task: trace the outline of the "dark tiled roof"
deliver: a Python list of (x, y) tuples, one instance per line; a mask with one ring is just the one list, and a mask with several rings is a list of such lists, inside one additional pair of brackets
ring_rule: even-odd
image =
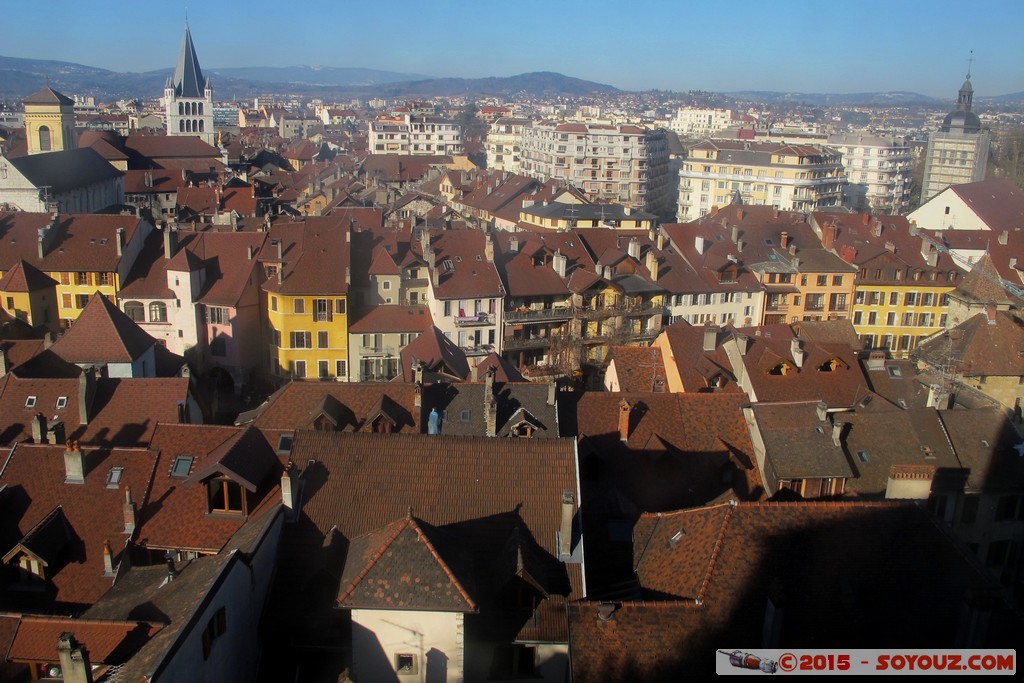
[[(450, 561), (442, 556), (431, 537), (435, 539), (443, 533), (408, 515), (403, 519), (352, 540), (337, 599), (339, 607), (399, 610), (416, 610), (470, 612), (478, 610), (476, 603), (449, 565)], [(466, 564), (467, 558), (453, 558)], [(455, 545), (453, 540), (446, 545)]]
[(291, 382), (271, 396), (265, 404), (258, 409), (253, 421), (256, 427), (266, 430), (284, 430), (291, 431), (311, 428), (311, 420), (319, 414), (318, 408), (322, 406), (325, 397), (330, 396), (341, 406), (339, 414), (345, 417), (337, 427), (338, 431), (371, 431), (373, 426), (366, 421), (383, 396), (388, 396), (394, 406), (392, 416), (399, 420), (395, 429), (419, 434), (421, 417), (419, 408), (415, 406), (416, 387), (410, 383), (393, 382), (387, 383), (319, 383)]
[(38, 105), (74, 105), (74, 100), (49, 87), (46, 87), (27, 97), (23, 100), (23, 104)]
[[(571, 662), (574, 682), (587, 683), (621, 681), (675, 681), (714, 668), (722, 642), (763, 643), (768, 600), (783, 605), (777, 647), (953, 647), (965, 607), (973, 596), (995, 595), (991, 580), (962, 555), (927, 512), (912, 505), (881, 503), (741, 503), (729, 506), (644, 516), (636, 525), (637, 575), (651, 602), (618, 604), (610, 619), (600, 619), (596, 602), (569, 605)], [(984, 645), (993, 647), (1019, 639), (1022, 622), (995, 598), (992, 619), (1002, 627), (990, 629)], [(691, 596), (696, 588), (701, 601), (674, 597)], [(825, 600), (833, 609), (820, 609)]]
[(350, 323), (349, 332), (353, 334), (374, 333), (419, 333), (433, 327), (433, 323), (429, 308), (425, 306), (405, 306), (379, 305), (370, 309), (359, 319)]
[(65, 633), (72, 633), (76, 641), (86, 648), (91, 664), (117, 665), (122, 663), (148, 641), (163, 626), (139, 621), (106, 621), (25, 615), (21, 617), (20, 624), (8, 657), (13, 660), (59, 663), (57, 647), (58, 640)]
[(124, 228), (126, 242), (131, 242), (136, 229), (145, 224), (136, 216), (87, 214), (63, 214), (57, 217), (56, 225), (49, 229), (59, 231), (53, 247), (48, 249), (41, 260), (38, 254), (38, 229), (53, 225), (53, 217), (50, 213), (0, 212), (0, 239), (5, 247), (0, 252), (0, 269), (9, 270), (20, 258), (44, 272), (81, 271), (116, 273), (122, 258), (117, 254), (117, 228)]
[[(26, 606), (54, 608), (68, 610), (93, 603), (112, 585), (113, 577), (104, 575), (103, 543), (110, 540), (115, 567), (121, 559), (125, 543), (123, 506), (126, 488), (132, 491), (133, 500), (141, 504), (147, 492), (156, 460), (156, 453), (142, 449), (82, 450), (85, 472), (83, 484), (66, 484), (64, 446), (20, 444), (6, 460), (0, 480), (7, 487), (0, 504), (0, 545), (5, 553), (23, 538), (23, 530), (35, 527), (59, 506), (65, 521), (69, 540), (57, 552), (47, 569), (53, 591), (22, 596)], [(108, 485), (108, 475), (116, 467), (124, 468), (117, 485)]]
[[(817, 402), (797, 403), (757, 403), (751, 407), (767, 454), (765, 468), (777, 479), (795, 479), (831, 477), (852, 478), (854, 474), (841, 446), (834, 444), (831, 421), (819, 421), (816, 408)], [(837, 422), (843, 418), (835, 417)]]
[[(524, 422), (533, 425), (533, 438), (554, 438), (559, 436), (556, 405), (548, 405), (549, 387), (544, 383), (506, 383), (494, 382), (492, 392), (495, 402), (495, 435), (501, 437), (510, 436), (513, 429)], [(486, 436), (485, 400), (487, 385), (483, 382), (434, 383), (426, 392), (426, 397), (430, 405), (444, 411), (441, 426), (441, 434), (464, 436)]]
[(609, 353), (610, 362), (614, 364), (619, 390), (628, 392), (645, 391), (666, 391), (666, 377), (660, 349), (651, 347), (614, 346)]
[(75, 325), (53, 344), (52, 351), (65, 360), (74, 363), (129, 363), (138, 358), (157, 342), (103, 295), (97, 292), (91, 298), (76, 320)]
[(58, 194), (82, 187), (112, 180), (123, 175), (121, 171), (115, 168), (91, 148), (84, 148), (12, 158), (7, 161), (34, 186), (38, 188), (48, 186), (53, 194)]
[(1024, 487), (1024, 460), (1018, 447), (1024, 440), (1008, 418), (1006, 412), (1000, 409), (974, 409), (970, 410), (943, 410), (938, 413), (960, 462), (970, 472), (965, 486), (968, 492), (991, 492), (995, 491), (1018, 492)]

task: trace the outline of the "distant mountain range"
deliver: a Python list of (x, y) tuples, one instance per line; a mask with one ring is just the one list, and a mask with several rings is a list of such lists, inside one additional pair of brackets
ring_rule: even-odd
[[(303, 94), (321, 97), (344, 96), (422, 97), (452, 95), (523, 97), (613, 95), (622, 91), (612, 86), (575, 78), (552, 72), (527, 73), (514, 76), (470, 79), (458, 78), (434, 78), (422, 74), (393, 72), (373, 69), (308, 66), (274, 67), (209, 68), (205, 71), (213, 81), (217, 98), (246, 100), (256, 94)], [(160, 96), (170, 69), (136, 73), (121, 73), (69, 62), (27, 59), (0, 56), (0, 99), (18, 100), (48, 85), (67, 94), (93, 95), (100, 101), (137, 98), (150, 100)], [(904, 91), (873, 93), (831, 94), (761, 91), (741, 91), (722, 94), (735, 100), (779, 104), (805, 104), (813, 106), (918, 106), (942, 107), (950, 101)], [(979, 106), (988, 103), (1002, 105), (1024, 103), (1024, 92), (976, 99)]]

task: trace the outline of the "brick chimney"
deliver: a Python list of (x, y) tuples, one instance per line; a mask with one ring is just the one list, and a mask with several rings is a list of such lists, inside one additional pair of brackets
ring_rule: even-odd
[(787, 231), (782, 231), (780, 237), (780, 246), (785, 249), (789, 247), (789, 236)]
[(494, 393), (494, 377), (496, 373), (496, 368), (492, 366), (487, 371), (485, 379), (484, 394), (484, 408), (486, 435), (490, 437), (496, 436), (497, 402)]
[(72, 441), (67, 444), (64, 456), (66, 475), (65, 483), (70, 484), (84, 484), (85, 463), (83, 454), (77, 441)]
[(631, 407), (628, 401), (622, 399), (619, 404), (619, 432), (620, 440), (624, 442), (628, 441), (630, 429), (630, 425)]
[(37, 444), (44, 443), (47, 430), (47, 421), (44, 415), (40, 411), (31, 417), (31, 430), (33, 442)]
[(109, 539), (103, 542), (102, 552), (104, 564), (104, 576), (111, 576), (114, 574), (113, 559), (113, 555)]

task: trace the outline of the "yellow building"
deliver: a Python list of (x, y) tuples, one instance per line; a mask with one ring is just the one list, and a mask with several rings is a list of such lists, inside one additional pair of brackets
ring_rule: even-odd
[(15, 318), (35, 327), (44, 326), (55, 331), (59, 327), (56, 302), (56, 281), (24, 260), (20, 260), (0, 278), (0, 306)]
[(688, 156), (680, 169), (678, 216), (679, 223), (693, 221), (709, 213), (714, 206), (722, 207), (733, 202), (738, 194), (743, 204), (769, 206), (779, 210), (810, 211), (824, 207), (841, 205), (843, 190), (847, 180), (839, 151), (827, 146), (729, 140), (709, 140), (688, 148)]
[(262, 260), (266, 276), (264, 284), (271, 375), (278, 380), (308, 380), (313, 379), (347, 381), (349, 376), (348, 333), (348, 290), (350, 282), (350, 233), (344, 220), (334, 217), (312, 217), (300, 222), (275, 224), (270, 230), (268, 256)]
[(905, 217), (858, 214), (814, 213), (810, 219), (814, 229), (822, 235), (823, 244), (831, 247), (844, 259), (854, 264), (857, 268), (852, 314), (852, 322), (866, 349), (884, 350), (895, 357), (905, 357), (925, 338), (945, 327), (948, 310), (948, 296), (961, 281), (963, 273), (947, 254), (938, 252), (930, 242), (911, 232), (911, 226)]
[(71, 150), (75, 148), (75, 131), (74, 100), (48, 87), (47, 87), (24, 99), (26, 133), (29, 154)]
[(98, 291), (113, 301), (142, 249), (143, 243), (153, 228), (149, 223), (135, 216), (50, 214), (22, 212), (0, 212), (0, 229), (5, 237), (5, 248), (0, 251), (0, 275), (13, 270), (20, 261), (24, 261), (56, 281), (56, 317), (64, 328), (70, 327), (93, 294)]

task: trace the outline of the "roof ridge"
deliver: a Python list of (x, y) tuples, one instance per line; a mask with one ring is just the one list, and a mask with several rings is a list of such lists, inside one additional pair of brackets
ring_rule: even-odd
[(698, 604), (703, 604), (704, 598), (711, 581), (712, 574), (717, 565), (718, 558), (725, 539), (726, 532), (733, 515), (735, 514), (735, 505), (728, 504), (729, 508), (726, 512), (725, 516), (720, 527), (718, 537), (712, 551), (710, 560), (703, 580), (697, 594), (696, 600)]
[(416, 519), (410, 515), (407, 519), (419, 537), (425, 544), (432, 555), (439, 564), (465, 600), (473, 610), (477, 610), (478, 606), (465, 589), (437, 550), (424, 531), (416, 521)]

